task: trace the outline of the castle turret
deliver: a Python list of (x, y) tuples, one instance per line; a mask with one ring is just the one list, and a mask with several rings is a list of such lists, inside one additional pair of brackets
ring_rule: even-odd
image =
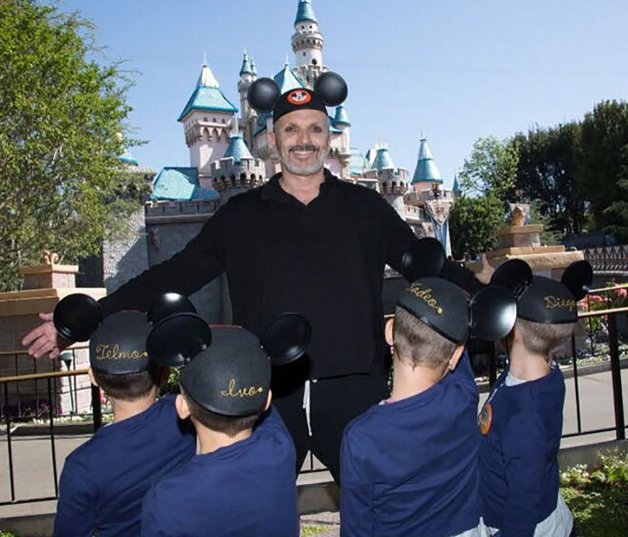
[(233, 119), (238, 110), (225, 96), (222, 92), (218, 82), (208, 65), (204, 61), (196, 87), (184, 108), (178, 119), (184, 126), (186, 143), (190, 149), (190, 165), (198, 170), (199, 178), (210, 175), (210, 162), (224, 156), (229, 140), (229, 131)]
[(368, 178), (377, 179), (380, 193), (397, 212), (403, 217), (405, 213), (404, 195), (408, 188), (409, 171), (405, 169), (396, 167), (386, 146), (378, 146), (372, 160), (371, 169), (367, 170), (364, 175)]
[(443, 181), (432, 155), (426, 139), (422, 138), (420, 143), (418, 159), (414, 174), (411, 182), (413, 190), (417, 192), (425, 190), (431, 190), (438, 186), (442, 185)]
[(242, 136), (238, 131), (237, 122), (235, 122), (224, 157), (212, 163), (212, 183), (214, 188), (220, 195), (222, 201), (224, 202), (237, 193), (262, 185), (265, 179), (265, 166), (262, 160), (253, 157)]
[(240, 73), (240, 79), (237, 85), (240, 98), (240, 104), (241, 116), (243, 127), (243, 137), (250, 143), (252, 139), (252, 126), (257, 115), (256, 111), (251, 108), (247, 99), (247, 94), (251, 85), (257, 78), (253, 63), (249, 59), (245, 50), (244, 52), (243, 61)]
[(311, 89), (319, 75), (326, 70), (323, 63), (323, 55), (324, 39), (319, 29), (318, 22), (316, 18), (311, 4), (311, 0), (299, 0), (297, 13), (294, 24), (295, 32), (292, 38), (292, 47), (295, 57), (296, 69), (300, 76), (307, 86)]

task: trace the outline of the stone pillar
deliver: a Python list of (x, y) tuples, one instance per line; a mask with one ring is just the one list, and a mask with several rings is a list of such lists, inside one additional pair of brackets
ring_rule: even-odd
[[(28, 331), (42, 323), (37, 314), (52, 312), (58, 301), (69, 294), (80, 292), (98, 299), (106, 294), (105, 288), (76, 288), (75, 279), (79, 266), (57, 264), (57, 255), (46, 252), (41, 265), (21, 268), (24, 279), (24, 287), (22, 291), (0, 293), (0, 376), (4, 377), (73, 369), (88, 368), (89, 361), (86, 343), (78, 343), (69, 348), (60, 359), (51, 360), (45, 357), (36, 360), (27, 355), (20, 341)], [(88, 376), (73, 377), (51, 379), (52, 405), (57, 413), (65, 414), (89, 411), (91, 401)], [(6, 384), (9, 394), (9, 406), (13, 415), (26, 417), (44, 412), (48, 405), (47, 380), (32, 380)], [(4, 397), (0, 404), (5, 405)]]

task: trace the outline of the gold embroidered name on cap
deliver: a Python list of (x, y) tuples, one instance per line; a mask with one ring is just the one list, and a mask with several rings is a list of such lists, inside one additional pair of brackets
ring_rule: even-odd
[(225, 397), (237, 397), (241, 398), (248, 397), (252, 397), (264, 391), (264, 389), (260, 386), (257, 387), (253, 386), (236, 388), (236, 380), (232, 377), (229, 382), (227, 390), (221, 390), (220, 394)]
[(544, 297), (546, 309), (550, 309), (567, 308), (573, 311), (576, 307), (576, 302), (574, 299), (562, 298), (550, 295)]
[(121, 351), (118, 344), (113, 345), (105, 344), (98, 344), (96, 347), (96, 360), (128, 360), (141, 359), (147, 356), (146, 351), (133, 350), (129, 351)]
[(422, 283), (414, 283), (409, 288), (410, 292), (423, 301), (431, 308), (435, 311), (440, 315), (443, 313), (443, 309), (438, 303), (437, 299), (432, 296), (431, 292), (432, 292), (431, 288), (426, 289), (422, 287)]

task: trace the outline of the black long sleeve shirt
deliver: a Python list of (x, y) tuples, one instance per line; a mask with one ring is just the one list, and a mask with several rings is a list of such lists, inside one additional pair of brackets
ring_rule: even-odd
[[(311, 361), (311, 379), (369, 372), (373, 359), (384, 356), (382, 298), (383, 271), (386, 263), (400, 271), (402, 256), (414, 236), (410, 228), (376, 191), (342, 181), (325, 169), (325, 178), (317, 198), (305, 206), (279, 186), (279, 174), (274, 176), (263, 186), (233, 197), (210, 218), (196, 237), (170, 259), (149, 269), (100, 301), (105, 315), (127, 308), (147, 310), (158, 295), (167, 291), (189, 295), (226, 270), (233, 312), (233, 321), (260, 336), (273, 317), (284, 311), (295, 311), (304, 315), (312, 325), (312, 340), (308, 351)], [(448, 262), (444, 276), (468, 289), (475, 279), (466, 271)]]

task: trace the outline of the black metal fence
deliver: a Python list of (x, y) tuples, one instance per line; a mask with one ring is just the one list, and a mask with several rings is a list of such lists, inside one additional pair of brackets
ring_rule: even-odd
[[(0, 501), (0, 505), (17, 504), (53, 500), (58, 497), (58, 475), (56, 441), (59, 425), (53, 404), (56, 382), (63, 377), (75, 378), (87, 374), (87, 369), (69, 369), (67, 371), (0, 377), (0, 401), (2, 401), (2, 430), (0, 430), (0, 443), (6, 444), (9, 500)], [(45, 391), (37, 396), (48, 401), (47, 412), (45, 416), (45, 432), (41, 431), (41, 437), (48, 438), (51, 460), (50, 478), (54, 486), (54, 494), (40, 497), (18, 498), (16, 494), (16, 474), (14, 464), (14, 427), (17, 421), (23, 421), (23, 417), (14, 415), (14, 405), (9, 405), (9, 395), (10, 387), (14, 387), (13, 394), (18, 384), (34, 380), (45, 382)], [(620, 347), (626, 343), (618, 328), (618, 319), (628, 316), (628, 307), (595, 311), (583, 312), (579, 315), (584, 319), (596, 318), (603, 323), (606, 336), (612, 383), (614, 426), (585, 430), (582, 425), (580, 386), (580, 377), (579, 364), (582, 360), (581, 354), (577, 352), (576, 337), (572, 338), (572, 348), (570, 364), (573, 368), (573, 381), (577, 420), (577, 432), (565, 434), (564, 437), (580, 436), (613, 432), (616, 439), (624, 439), (626, 435), (626, 428), (622, 389)], [(91, 428), (95, 431), (102, 423), (102, 412), (100, 392), (98, 388), (91, 387)], [(323, 472), (325, 468), (310, 455), (301, 473)], [(494, 380), (497, 372), (496, 362), (493, 357), (490, 377)]]

